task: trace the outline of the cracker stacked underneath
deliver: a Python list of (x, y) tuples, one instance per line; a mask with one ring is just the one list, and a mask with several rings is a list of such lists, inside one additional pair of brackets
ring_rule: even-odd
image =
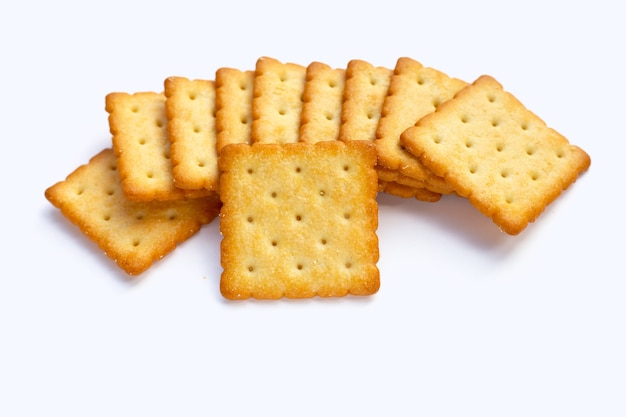
[(435, 203), (446, 193), (464, 197), (507, 234), (518, 235), (590, 166), (590, 157), (537, 117), (490, 76), (482, 76), (470, 84), (408, 58), (399, 58), (394, 69), (376, 67), (362, 60), (352, 60), (343, 68), (334, 68), (317, 61), (304, 66), (261, 56), (252, 70), (218, 68), (213, 79), (166, 78), (162, 92), (110, 93), (105, 99), (113, 145), (46, 191), (46, 197), (129, 274), (139, 274), (220, 214), (222, 278), (219, 290), (228, 299), (363, 295), (375, 294), (379, 288), (376, 192)]

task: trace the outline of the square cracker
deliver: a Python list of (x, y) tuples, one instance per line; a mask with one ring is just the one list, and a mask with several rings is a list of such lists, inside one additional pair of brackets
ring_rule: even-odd
[(344, 94), (341, 117), (342, 121), (338, 138), (343, 141), (356, 140), (365, 140), (373, 142), (376, 138), (376, 130), (381, 114), (383, 102), (386, 94), (393, 71), (385, 67), (376, 67), (368, 62), (361, 60), (351, 60), (347, 65), (345, 77)]
[(281, 144), (235, 144), (224, 147), (219, 160), (221, 171), (221, 197), (224, 205), (220, 214), (220, 226), (223, 237), (221, 244), (221, 262), (223, 269), (220, 286), (222, 295), (228, 299), (256, 298), (261, 299), (324, 297), (352, 295), (371, 295), (379, 290), (379, 271), (376, 265), (379, 257), (378, 238), (376, 232), (378, 224), (376, 157), (374, 143), (362, 141), (346, 143), (339, 141), (326, 141), (313, 144), (304, 142)]
[(397, 170), (400, 174), (433, 184), (434, 191), (446, 193), (452, 192), (441, 178), (436, 178), (418, 159), (402, 148), (400, 141), (400, 136), (403, 131), (412, 126), (422, 117), (434, 111), (439, 104), (453, 97), (455, 93), (468, 84), (464, 81), (450, 77), (446, 74), (433, 68), (425, 67), (419, 62), (407, 57), (402, 57), (397, 60), (383, 104), (380, 119), (376, 133), (376, 142), (378, 153), (378, 164), (389, 170)]
[(304, 87), (306, 82), (306, 67), (292, 63), (283, 63), (275, 59), (267, 57), (262, 57), (257, 60), (253, 85), (254, 94), (252, 109), (253, 120), (252, 125), (252, 142), (269, 143), (293, 143), (299, 141), (299, 135)]
[(137, 275), (145, 271), (156, 261), (174, 250), (176, 246), (196, 233), (201, 226), (210, 222), (217, 217), (221, 203), (216, 194), (206, 198), (170, 201), (138, 202), (128, 201), (123, 194), (117, 168), (117, 161), (112, 149), (105, 149), (90, 159), (89, 163), (79, 167), (64, 179), (45, 190), (45, 197), (72, 223), (78, 226), (83, 233), (96, 244), (129, 275)]
[(300, 141), (313, 143), (323, 141), (338, 140), (341, 123), (341, 113), (345, 80), (345, 70), (341, 68), (334, 69), (324, 63), (314, 62), (307, 67), (306, 80), (303, 97), (303, 104), (301, 118)]
[(452, 99), (439, 106), (436, 112), (426, 116), (402, 134), (401, 139), (404, 146), (436, 174), (444, 178), (457, 194), (468, 198), (475, 207), (490, 218), (506, 233), (515, 235), (521, 232), (543, 212), (545, 208), (576, 180), (580, 174), (588, 169), (590, 162), (588, 154), (550, 127), (508, 92), (492, 77), (484, 75), (462, 90)]
[(166, 98), (163, 93), (149, 92), (140, 92), (132, 94), (121, 92), (117, 92), (106, 95), (106, 110), (109, 114), (108, 118), (110, 131), (112, 135), (113, 149), (118, 160), (119, 170), (123, 190), (127, 198), (132, 201), (172, 200), (181, 198), (206, 196), (210, 194), (210, 190), (185, 190), (176, 186), (173, 176), (169, 137), (167, 129)]
[(166, 97), (166, 115), (168, 120), (167, 129), (169, 137), (173, 179), (176, 186), (185, 189), (198, 189), (217, 190), (219, 182), (217, 161), (215, 115), (215, 81), (198, 79), (192, 80), (182, 77), (168, 77), (164, 83), (164, 93)]
[(218, 69), (215, 76), (216, 94), (216, 114), (217, 148), (218, 155), (223, 147), (231, 143), (251, 143), (252, 110), (254, 71), (242, 71), (238, 69), (224, 67)]

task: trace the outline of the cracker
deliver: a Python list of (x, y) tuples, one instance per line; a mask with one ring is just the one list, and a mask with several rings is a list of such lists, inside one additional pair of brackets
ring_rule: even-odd
[(379, 185), (379, 192), (383, 192), (405, 198), (409, 197), (413, 197), (421, 201), (432, 202), (440, 201), (441, 193), (435, 192), (427, 188), (425, 182), (400, 174), (396, 171), (387, 170), (377, 165), (376, 170), (378, 175)]
[(455, 93), (468, 84), (464, 81), (450, 77), (442, 72), (432, 68), (425, 67), (419, 62), (407, 57), (401, 57), (397, 61), (382, 108), (381, 116), (376, 133), (379, 165), (389, 170), (397, 170), (402, 174), (432, 184), (437, 192), (450, 193), (450, 189), (441, 178), (436, 178), (419, 160), (402, 148), (400, 141), (400, 136), (403, 131), (412, 126), (422, 117), (434, 111), (439, 104), (453, 97)]
[(590, 166), (590, 158), (585, 151), (574, 145), (528, 109), (510, 93), (506, 92), (494, 78), (484, 75), (462, 90), (452, 99), (444, 103), (433, 113), (422, 118), (415, 126), (408, 129), (401, 136), (402, 144), (436, 174), (444, 178), (457, 194), (468, 198), (477, 209), (487, 216), (506, 233), (515, 235), (521, 232), (543, 212), (545, 208), (576, 180)]
[(282, 144), (234, 144), (223, 148), (219, 161), (221, 170), (221, 197), (224, 205), (220, 215), (220, 226), (223, 237), (221, 244), (221, 262), (223, 269), (220, 285), (221, 292), (226, 299), (245, 299), (251, 297), (261, 299), (326, 297), (375, 294), (379, 288), (379, 271), (376, 265), (379, 257), (378, 239), (376, 231), (378, 225), (377, 176), (375, 171), (376, 153), (373, 143), (361, 141), (357, 142), (326, 141), (313, 144), (305, 142)]
[(275, 59), (267, 57), (262, 57), (257, 60), (253, 87), (254, 93), (252, 108), (253, 119), (252, 124), (252, 142), (267, 143), (293, 143), (299, 141), (299, 134), (303, 95), (306, 78), (306, 67), (292, 63), (283, 63)]
[(414, 198), (420, 201), (429, 202), (438, 202), (441, 198), (441, 194), (433, 192), (423, 187), (414, 187), (393, 181), (379, 180), (379, 192), (381, 192), (403, 198)]
[(376, 138), (376, 130), (381, 114), (383, 102), (386, 94), (393, 71), (384, 67), (376, 67), (364, 60), (352, 60), (347, 64), (342, 109), (342, 122), (338, 138), (343, 141), (356, 140), (365, 140), (373, 142)]
[(217, 70), (215, 78), (216, 92), (216, 114), (217, 148), (218, 154), (225, 145), (232, 143), (251, 143), (252, 111), (254, 71), (242, 71), (238, 69), (224, 67)]
[(168, 77), (164, 83), (164, 93), (166, 97), (166, 115), (168, 119), (168, 132), (171, 152), (172, 174), (176, 186), (185, 189), (205, 189), (215, 191), (219, 184), (216, 143), (217, 139), (215, 121), (215, 85), (213, 81), (200, 79), (192, 80), (182, 77)]
[(437, 194), (447, 194), (451, 193), (450, 187), (446, 184), (444, 180), (434, 175), (425, 180), (419, 180), (405, 175), (397, 171), (388, 169), (379, 165), (377, 165), (376, 169), (380, 179), (387, 181), (391, 181), (417, 188), (425, 188)]
[(45, 196), (64, 216), (102, 249), (107, 256), (129, 275), (137, 275), (145, 271), (155, 262), (174, 250), (177, 245), (194, 235), (201, 227), (216, 218), (221, 204), (216, 194), (199, 199), (153, 202), (132, 202), (127, 200), (123, 194), (117, 167), (117, 160), (112, 149), (105, 149), (90, 159), (89, 163), (79, 167), (63, 180), (46, 189)]
[(334, 69), (324, 63), (314, 62), (307, 67), (306, 80), (303, 97), (303, 104), (301, 116), (300, 141), (314, 143), (320, 141), (338, 140), (341, 123), (341, 113), (345, 80), (345, 70), (341, 68)]
[(185, 190), (175, 186), (172, 170), (172, 162), (170, 158), (170, 144), (167, 129), (167, 117), (165, 107), (166, 98), (163, 93), (149, 92), (140, 92), (132, 94), (121, 92), (117, 92), (106, 95), (106, 110), (109, 114), (108, 120), (115, 154), (118, 159), (119, 171), (121, 178), (123, 190), (127, 198), (132, 201), (172, 200), (188, 197), (199, 197), (209, 195), (209, 190)]
[(409, 177), (403, 176), (396, 171), (387, 169), (383, 167), (377, 166), (376, 168), (378, 175), (379, 180), (382, 180), (388, 182), (400, 182), (406, 185), (417, 188), (424, 188), (426, 182)]

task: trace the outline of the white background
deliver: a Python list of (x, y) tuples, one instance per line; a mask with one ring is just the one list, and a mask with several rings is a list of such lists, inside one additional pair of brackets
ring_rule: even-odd
[[(623, 201), (625, 155), (625, 28), (619, 2), (517, 2), (382, 1), (250, 2), (133, 1), (77, 2), (11, 1), (0, 6), (2, 178), (2, 272), (0, 278), (0, 416), (124, 416), (299, 415), (548, 416), (626, 416), (626, 275), (623, 264), (625, 227)], [(398, 57), (407, 56), (469, 82), (487, 73), (593, 159), (589, 170), (518, 237), (506, 236), (465, 201), (451, 196), (433, 204), (381, 195), (379, 220), (381, 290), (367, 299), (226, 302), (219, 293), (219, 220), (212, 223), (136, 280), (128, 278), (44, 199), (44, 190), (111, 143), (103, 97), (111, 91), (160, 91), (167, 76), (212, 79), (219, 66), (252, 69), (258, 56), (305, 65), (315, 60), (343, 68), (350, 59), (362, 59), (376, 65), (393, 67)]]

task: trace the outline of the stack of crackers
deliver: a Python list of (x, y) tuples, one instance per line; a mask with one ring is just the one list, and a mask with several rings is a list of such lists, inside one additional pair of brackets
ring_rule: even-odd
[(44, 192), (46, 197), (129, 275), (140, 274), (219, 215), (222, 237), (220, 258), (223, 269), (219, 290), (227, 299), (265, 299), (371, 295), (379, 290), (378, 208), (376, 198), (378, 192), (435, 203), (446, 193), (465, 198), (510, 236), (520, 233), (590, 166), (590, 157), (530, 111), (492, 77), (483, 75), (470, 84), (406, 57), (398, 58), (395, 68), (376, 67), (362, 60), (351, 60), (345, 68), (333, 68), (317, 61), (304, 66), (261, 56), (252, 71), (221, 67), (210, 80), (192, 80), (182, 77), (167, 77), (161, 92), (111, 93), (105, 98), (113, 144)]

